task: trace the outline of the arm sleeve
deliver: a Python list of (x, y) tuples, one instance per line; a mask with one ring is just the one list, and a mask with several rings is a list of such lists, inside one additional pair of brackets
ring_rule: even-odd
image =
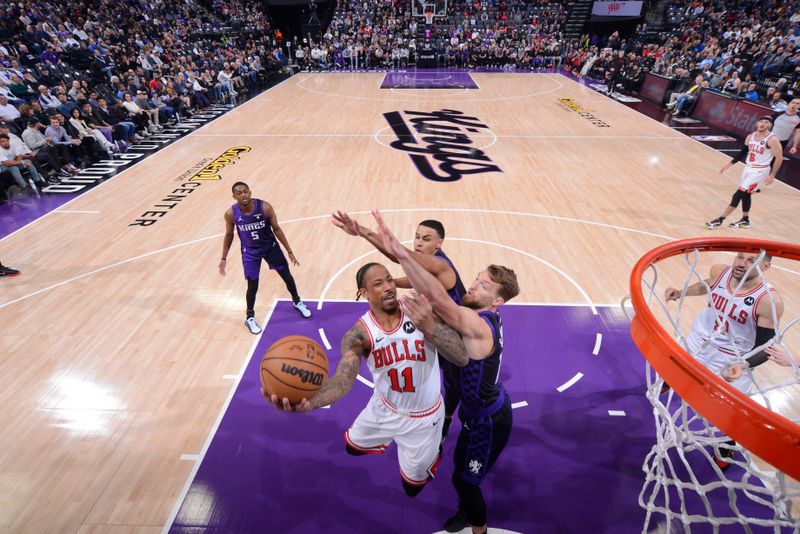
[[(755, 341), (754, 347), (760, 346), (767, 342), (775, 336), (775, 329), (757, 326), (756, 340)], [(762, 351), (749, 357), (746, 360), (750, 368), (754, 368), (766, 362), (768, 358), (766, 351)]]
[(748, 150), (748, 149), (747, 145), (744, 145), (741, 149), (732, 159), (731, 163), (736, 163), (744, 160), (746, 157)]

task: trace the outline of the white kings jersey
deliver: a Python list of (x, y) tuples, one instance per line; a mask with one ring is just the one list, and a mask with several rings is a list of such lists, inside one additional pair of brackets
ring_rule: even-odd
[(694, 320), (691, 331), (686, 340), (689, 352), (696, 356), (709, 342), (720, 351), (730, 355), (743, 355), (755, 348), (757, 325), (755, 310), (763, 298), (768, 298), (767, 293), (774, 290), (769, 283), (763, 281), (756, 287), (746, 292), (734, 295), (738, 282), (732, 279), (732, 268), (728, 267), (722, 273), (709, 287), (711, 291), (709, 303)]
[(422, 333), (417, 330), (401, 309), (398, 325), (391, 331), (384, 331), (370, 310), (359, 319), (368, 333), (371, 345), (367, 361), (372, 374), (375, 387), (375, 395), (379, 395), (382, 402), (392, 411), (414, 417), (421, 417), (438, 408), (441, 401), (440, 389), (441, 385), (437, 349), (423, 338)]
[(770, 164), (774, 156), (772, 151), (767, 144), (773, 133), (771, 132), (762, 140), (756, 140), (756, 133), (751, 134), (749, 143), (748, 144), (748, 153), (746, 163), (747, 167), (760, 168), (769, 167)]

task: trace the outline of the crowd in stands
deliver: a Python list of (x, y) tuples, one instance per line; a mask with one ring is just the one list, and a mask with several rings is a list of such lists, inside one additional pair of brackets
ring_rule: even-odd
[[(127, 149), (129, 145), (216, 103), (233, 101), (240, 92), (258, 87), (266, 73), (281, 69), (287, 61), (257, 0), (216, 2), (205, 7), (192, 0), (134, 0), (127, 2), (96, 0), (66, 5), (44, 0), (31, 0), (0, 5), (0, 202), (4, 201), (7, 182), (20, 188), (14, 193), (33, 193), (48, 182), (55, 183), (98, 160)], [(224, 31), (233, 23), (238, 28), (236, 32)]]
[(560, 3), (533, 3), (516, 0), (487, 1), (483, 0), (449, 2), (446, 16), (436, 16), (430, 26), (426, 26), (424, 18), (412, 16), (411, 2), (379, 0), (375, 2), (341, 0), (333, 19), (321, 39), (315, 40), (310, 35), (293, 43), (297, 62), (301, 67), (310, 69), (379, 68), (403, 67), (415, 62), (420, 48), (432, 49), (439, 65), (457, 67), (521, 68), (528, 69), (559, 65), (563, 56), (563, 39), (562, 28), (567, 16)]
[(796, 46), (800, 30), (800, 1), (754, 0), (714, 0), (676, 1), (668, 8), (675, 16), (672, 28), (654, 36), (643, 23), (626, 39), (615, 32), (605, 37), (584, 35), (579, 39), (566, 39), (563, 30), (568, 16), (567, 9), (561, 2), (523, 2), (519, 0), (456, 0), (449, 2), (446, 17), (436, 17), (428, 27), (423, 18), (412, 16), (410, 2), (398, 0), (340, 0), (332, 22), (318, 41), (309, 36), (293, 43), (298, 65), (308, 69), (378, 68), (402, 67), (413, 64), (421, 46), (433, 49), (439, 66), (535, 69), (563, 66), (576, 74), (605, 80), (613, 90), (631, 93), (639, 90), (648, 71), (678, 79), (679, 90), (689, 98), (673, 105), (673, 110), (686, 111), (701, 90), (719, 91), (760, 102), (778, 111), (785, 109), (789, 100), (800, 93), (800, 49)]
[(615, 90), (634, 92), (641, 86), (646, 71), (677, 79), (675, 92), (688, 96), (682, 105), (674, 101), (669, 109), (686, 112), (702, 90), (711, 90), (754, 101), (778, 111), (784, 111), (791, 99), (800, 96), (800, 5), (797, 0), (782, 2), (739, 2), (732, 0), (712, 0), (677, 4), (681, 17), (673, 31), (650, 43), (638, 38), (643, 32), (638, 32), (630, 39), (622, 39), (615, 33), (605, 39), (584, 39), (565, 58), (566, 66), (577, 74), (605, 80)]

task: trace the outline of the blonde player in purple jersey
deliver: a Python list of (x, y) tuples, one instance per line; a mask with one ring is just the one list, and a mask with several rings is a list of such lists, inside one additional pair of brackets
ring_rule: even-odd
[(247, 285), (246, 302), (247, 306), (245, 324), (251, 333), (257, 334), (262, 331), (255, 318), (254, 305), (260, 277), (261, 262), (266, 261), (270, 269), (276, 271), (283, 280), (292, 297), (294, 306), (305, 319), (312, 315), (301, 299), (287, 261), (278, 242), (285, 248), (293, 265), (300, 266), (279, 224), (273, 207), (266, 201), (252, 198), (251, 191), (248, 185), (242, 182), (236, 182), (232, 187), (233, 197), (237, 202), (224, 213), (226, 231), (223, 244), (222, 255), (218, 268), (221, 275), (226, 275), (227, 256), (233, 241), (233, 233), (235, 227), (241, 243), (242, 261)]

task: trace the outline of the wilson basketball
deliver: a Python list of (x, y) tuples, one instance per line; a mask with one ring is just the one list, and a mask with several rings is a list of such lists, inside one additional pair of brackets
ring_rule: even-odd
[(265, 353), (261, 361), (260, 374), (261, 382), (267, 393), (277, 395), (280, 399), (287, 397), (292, 405), (298, 403), (304, 398), (311, 398), (326, 382), (328, 377), (329, 365), (324, 349), (315, 341), (307, 337), (295, 335), (282, 338), (271, 345)]

